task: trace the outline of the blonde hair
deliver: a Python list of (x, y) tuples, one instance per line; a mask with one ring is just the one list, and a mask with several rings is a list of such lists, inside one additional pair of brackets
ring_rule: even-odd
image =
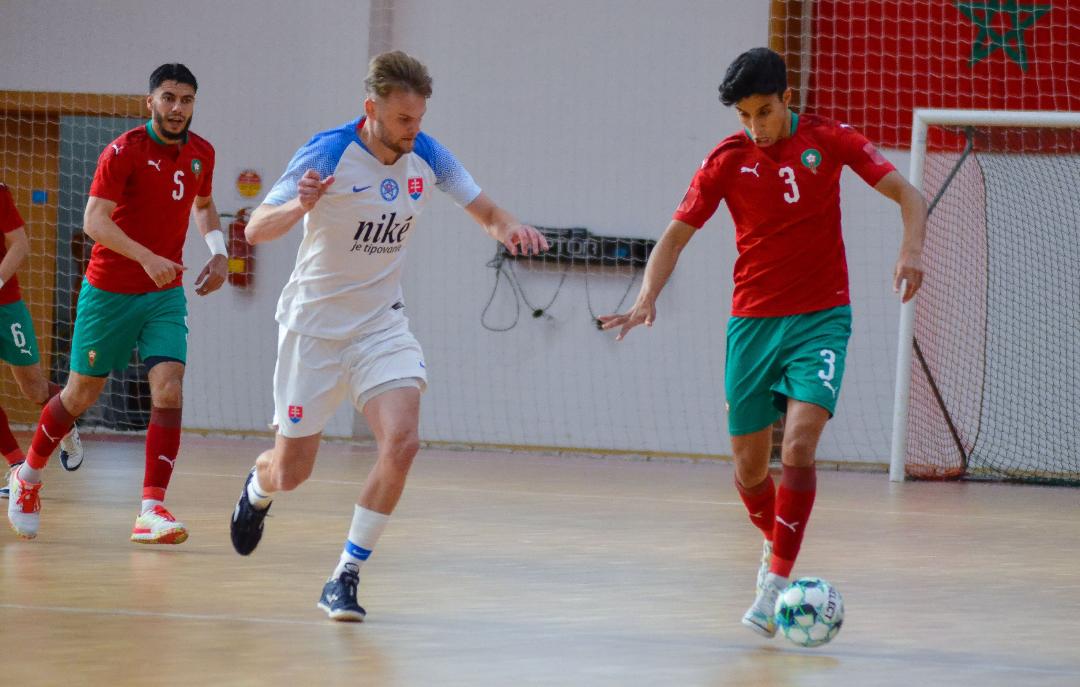
[(367, 76), (364, 81), (365, 90), (369, 95), (385, 97), (395, 90), (413, 92), (427, 99), (432, 93), (432, 80), (425, 66), (418, 60), (402, 51), (392, 51), (379, 54), (371, 59)]

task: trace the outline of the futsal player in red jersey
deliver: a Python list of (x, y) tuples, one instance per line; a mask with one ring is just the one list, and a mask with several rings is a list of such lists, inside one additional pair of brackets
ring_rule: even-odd
[(189, 131), (198, 86), (194, 76), (183, 64), (163, 64), (151, 74), (147, 99), (150, 121), (121, 135), (101, 152), (85, 211), (84, 232), (96, 241), (80, 293), (71, 352), (71, 372), (65, 388), (45, 405), (24, 464), (10, 472), (8, 518), (19, 537), (34, 538), (39, 529), (41, 473), (60, 439), (99, 396), (111, 371), (125, 368), (135, 347), (148, 370), (152, 407), (146, 442), (145, 472), (141, 508), (132, 531), (132, 542), (154, 544), (180, 544), (188, 538), (187, 530), (163, 505), (179, 447), (183, 380), (187, 347), (186, 300), (181, 283), (183, 247), (191, 214), (213, 254), (196, 279), (196, 293), (203, 296), (219, 288), (226, 278), (227, 260), (220, 219), (211, 196), (215, 149), (204, 139)]
[[(26, 398), (42, 407), (60, 390), (60, 386), (49, 382), (39, 364), (39, 350), (31, 315), (22, 297), (17, 272), (29, 255), (30, 247), (23, 222), (8, 186), (0, 183), (0, 257), (0, 359), (9, 364), (14, 378)], [(24, 461), (25, 457), (10, 429), (6, 413), (0, 407), (0, 452), (9, 464), (9, 469)], [(61, 461), (66, 470), (76, 470), (82, 462), (82, 446), (75, 426), (61, 441)], [(8, 498), (8, 489), (6, 483), (0, 490), (0, 498)]]
[[(737, 488), (753, 523), (764, 535), (764, 551), (757, 579), (757, 596), (741, 622), (764, 637), (775, 636), (774, 602), (787, 584), (806, 529), (816, 492), (815, 453), (822, 431), (835, 409), (844, 371), (847, 344), (851, 330), (851, 311), (839, 198), (839, 178), (845, 165), (900, 207), (904, 230), (892, 282), (905, 303), (915, 295), (923, 280), (921, 256), (927, 211), (924, 199), (862, 135), (846, 124), (791, 111), (785, 64), (778, 54), (763, 47), (744, 52), (729, 66), (719, 90), (722, 104), (735, 107), (744, 129), (723, 140), (702, 163), (667, 229), (651, 254), (637, 300), (629, 312), (601, 317), (605, 329), (620, 328), (619, 340), (638, 324), (653, 325), (657, 298), (674, 269), (680, 252), (725, 200), (735, 223), (738, 257), (735, 264), (732, 315), (727, 327), (725, 386)], [(767, 467), (772, 446), (771, 425), (786, 413), (780, 485), (777, 489)]]

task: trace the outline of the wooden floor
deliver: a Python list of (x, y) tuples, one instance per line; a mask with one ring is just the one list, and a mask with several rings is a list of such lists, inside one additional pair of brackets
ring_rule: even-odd
[(365, 624), (333, 624), (314, 606), (346, 536), (354, 500), (373, 457), (363, 447), (325, 445), (312, 481), (276, 501), (262, 544), (252, 557), (238, 557), (228, 541), (228, 520), (245, 473), (266, 441), (185, 438), (168, 505), (192, 530), (189, 542), (174, 548), (141, 547), (127, 542), (141, 487), (142, 443), (90, 438), (84, 467), (70, 474), (51, 464), (46, 474), (40, 537), (29, 543), (0, 532), (0, 640), (4, 685), (470, 685), (937, 686), (1080, 686), (1080, 493), (1073, 489), (973, 484), (890, 484), (883, 474), (820, 472), (817, 503), (796, 574), (829, 578), (844, 595), (848, 616), (836, 641), (815, 651), (755, 636), (738, 623), (751, 598), (761, 543), (734, 494), (730, 464), (425, 450), (419, 456), (404, 498), (362, 576), (360, 601), (370, 613)]

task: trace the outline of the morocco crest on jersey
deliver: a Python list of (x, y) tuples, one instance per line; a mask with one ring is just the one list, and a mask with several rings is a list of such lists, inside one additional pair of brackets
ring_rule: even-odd
[(291, 422), (295, 424), (301, 422), (303, 415), (303, 407), (299, 405), (290, 405), (288, 408), (288, 417)]
[(421, 196), (423, 192), (423, 177), (410, 177), (407, 182), (407, 186), (409, 195), (413, 200), (418, 200)]

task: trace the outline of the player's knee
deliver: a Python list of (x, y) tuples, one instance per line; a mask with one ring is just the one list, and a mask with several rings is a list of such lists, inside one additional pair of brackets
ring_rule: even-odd
[(763, 463), (742, 463), (736, 462), (736, 470), (735, 479), (741, 486), (747, 489), (753, 489), (765, 481), (769, 474), (768, 467), (768, 460)]
[(785, 435), (783, 443), (783, 459), (785, 464), (796, 466), (807, 466), (813, 464), (816, 451), (816, 437), (798, 433), (792, 433), (790, 437)]
[(178, 408), (182, 407), (183, 394), (182, 391), (182, 381), (178, 379), (170, 379), (154, 386), (151, 391), (152, 400), (155, 406), (167, 408)]
[(383, 457), (396, 471), (407, 472), (411, 466), (412, 462), (420, 447), (418, 436), (414, 429), (398, 432), (393, 432), (384, 438)]
[(77, 417), (81, 416), (84, 412), (96, 402), (100, 392), (98, 389), (78, 385), (72, 386), (70, 385), (61, 392), (61, 402), (65, 410), (73, 416)]

